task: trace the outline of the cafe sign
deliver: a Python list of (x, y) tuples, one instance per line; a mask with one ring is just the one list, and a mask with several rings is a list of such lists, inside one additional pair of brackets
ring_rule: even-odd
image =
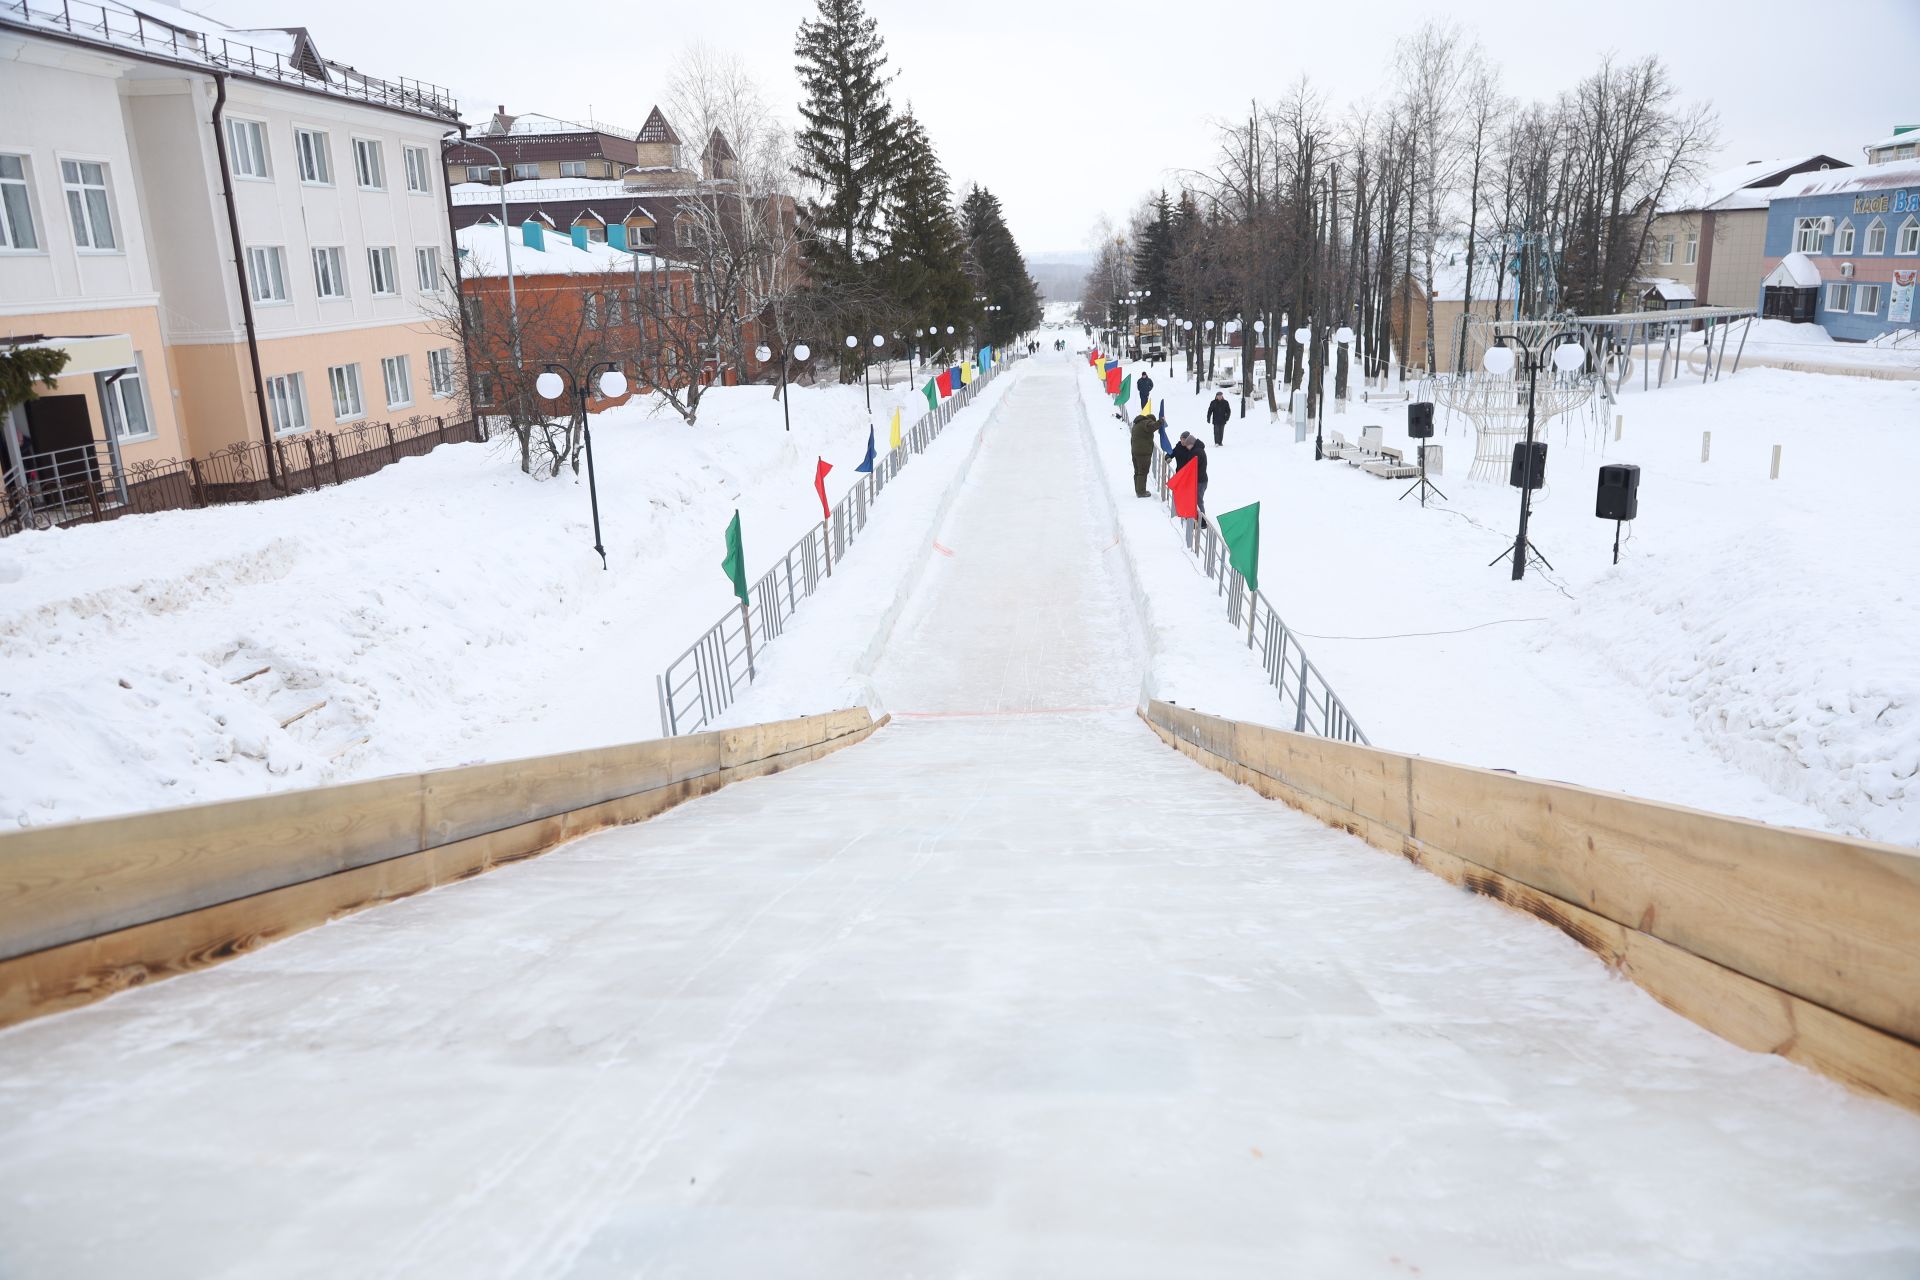
[(1870, 196), (1856, 196), (1853, 205), (1853, 213), (1858, 214), (1875, 214), (1920, 212), (1920, 189), (1910, 191), (1904, 190)]

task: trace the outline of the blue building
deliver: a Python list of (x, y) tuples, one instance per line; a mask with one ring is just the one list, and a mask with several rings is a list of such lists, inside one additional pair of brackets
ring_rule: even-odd
[(1920, 160), (1911, 159), (1807, 173), (1788, 179), (1779, 186), (1770, 203), (1764, 245), (1766, 272), (1759, 301), (1763, 315), (1800, 322), (1818, 322), (1837, 340), (1867, 341), (1901, 329), (1920, 329), (1916, 316), (1916, 280), (1920, 280)]

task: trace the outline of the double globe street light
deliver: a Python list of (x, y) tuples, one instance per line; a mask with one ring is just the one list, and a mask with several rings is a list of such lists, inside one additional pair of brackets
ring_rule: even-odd
[[(780, 395), (783, 411), (783, 425), (785, 430), (790, 432), (791, 427), (788, 401), (789, 371), (791, 362), (805, 363), (810, 360), (812, 353), (809, 344), (799, 342), (780, 354)], [(774, 352), (767, 344), (762, 343), (756, 347), (755, 354), (757, 360), (763, 365), (773, 360)]]
[[(870, 361), (866, 354), (862, 352), (861, 359), (862, 375), (865, 391), (867, 411), (870, 415), (872, 411), (871, 400)], [(858, 350), (861, 346), (860, 339), (855, 335), (849, 334), (845, 339), (845, 345), (850, 350)], [(884, 347), (886, 339), (882, 334), (876, 333), (871, 336), (871, 346), (876, 349)]]
[(545, 400), (556, 401), (571, 393), (576, 404), (577, 422), (582, 434), (586, 455), (594, 535), (594, 548), (603, 561), (603, 571), (608, 568), (601, 532), (597, 500), (597, 486), (587, 404), (591, 387), (597, 386), (602, 396), (608, 399), (618, 399), (628, 392), (628, 381), (617, 362), (605, 361), (594, 364), (583, 377), (562, 365), (549, 363), (536, 380), (536, 391)]
[(1511, 580), (1522, 580), (1529, 555), (1538, 556), (1549, 569), (1553, 568), (1530, 542), (1528, 535), (1532, 489), (1544, 479), (1544, 445), (1535, 446), (1537, 375), (1549, 365), (1561, 374), (1574, 374), (1585, 367), (1588, 355), (1577, 333), (1560, 329), (1529, 348), (1512, 334), (1496, 334), (1495, 344), (1484, 351), (1482, 367), (1494, 377), (1512, 377), (1517, 368), (1524, 368), (1528, 381), (1525, 442), (1516, 446), (1513, 474), (1522, 494), (1518, 529), (1513, 547), (1506, 553), (1512, 556)]

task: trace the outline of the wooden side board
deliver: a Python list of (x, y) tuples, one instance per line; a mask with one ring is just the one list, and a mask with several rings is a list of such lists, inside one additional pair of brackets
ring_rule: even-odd
[(857, 743), (886, 723), (860, 708), (790, 721), (497, 764), (480, 765), (0, 836), (0, 1027), (73, 1006), (144, 983), (219, 962), (333, 918), (518, 861), (601, 827), (636, 822), (730, 783), (783, 770)]
[(1671, 1008), (1744, 1048), (1779, 1054), (1850, 1085), (1920, 1111), (1920, 1034), (1915, 1031), (1920, 988), (1920, 854), (1892, 846), (1763, 824), (1229, 721), (1154, 701), (1141, 714), (1161, 739), (1201, 763), (1461, 885), (1553, 923)]

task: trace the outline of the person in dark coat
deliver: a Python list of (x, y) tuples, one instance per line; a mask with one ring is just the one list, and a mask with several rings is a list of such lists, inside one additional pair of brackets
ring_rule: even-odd
[(1161, 420), (1143, 408), (1142, 412), (1131, 421), (1131, 444), (1136, 496), (1143, 498), (1151, 496), (1147, 488), (1147, 479), (1156, 443), (1156, 436), (1162, 425)]
[(1150, 394), (1154, 384), (1153, 380), (1149, 374), (1143, 372), (1137, 382), (1141, 403), (1144, 411), (1150, 403)]
[(1212, 424), (1215, 445), (1223, 445), (1224, 429), (1231, 417), (1231, 406), (1222, 392), (1217, 392), (1214, 400), (1209, 404), (1206, 415), (1208, 421)]
[(1170, 452), (1176, 474), (1190, 460), (1196, 460), (1197, 470), (1197, 504), (1202, 524), (1205, 524), (1205, 495), (1208, 484), (1207, 457), (1204, 442), (1190, 433), (1183, 431)]

